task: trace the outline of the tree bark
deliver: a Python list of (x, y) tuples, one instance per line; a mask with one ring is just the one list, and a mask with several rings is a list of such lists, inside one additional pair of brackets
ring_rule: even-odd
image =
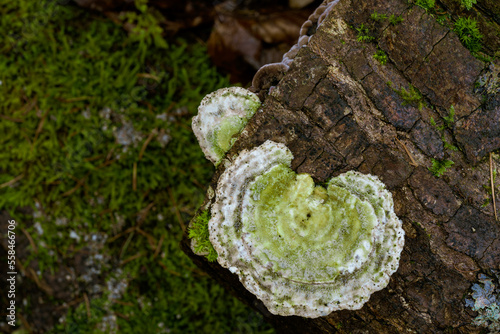
[[(361, 310), (334, 312), (325, 317), (314, 319), (275, 316), (269, 313), (263, 304), (243, 287), (236, 276), (220, 266), (192, 253), (186, 235), (181, 246), (195, 263), (242, 300), (260, 312), (281, 333), (479, 333), (482, 329), (471, 324), (477, 313), (465, 305), (465, 300), (481, 272), (494, 278), (494, 271), (500, 269), (500, 224), (495, 219), (490, 190), (490, 153), (500, 148), (500, 95), (498, 89), (498, 64), (487, 64), (475, 58), (460, 42), (456, 34), (421, 8), (400, 0), (340, 0), (309, 41), (299, 52), (286, 73), (276, 86), (259, 91), (264, 100), (262, 110), (253, 117), (228, 155), (233, 156), (243, 149), (251, 149), (269, 139), (286, 144), (295, 156), (291, 167), (298, 173), (309, 173), (318, 183), (349, 170), (376, 175), (385, 183), (393, 195), (396, 213), (403, 222), (405, 244), (399, 267), (386, 288), (373, 294)], [(471, 12), (498, 30), (498, 4), (486, 1)], [(436, 161), (450, 160), (455, 163), (439, 178), (431, 172), (432, 158)], [(369, 17), (374, 12), (403, 17), (402, 23), (391, 24), (388, 19), (375, 21)], [(483, 38), (488, 43), (483, 49), (492, 54), (498, 51), (498, 34)], [(363, 23), (374, 40), (367, 42), (357, 42), (357, 30)], [(422, 100), (404, 98), (403, 88), (409, 93), (413, 88), (421, 94)], [(388, 56), (384, 66), (372, 56), (380, 49)], [(222, 163), (216, 172), (211, 185), (214, 190), (224, 167)], [(441, 9), (460, 11), (456, 5), (443, 1)], [(455, 112), (454, 120), (446, 119), (453, 104)], [(493, 155), (492, 164), (498, 166), (499, 160)]]

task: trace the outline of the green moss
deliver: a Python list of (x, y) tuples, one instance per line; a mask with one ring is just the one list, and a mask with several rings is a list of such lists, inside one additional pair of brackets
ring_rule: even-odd
[(467, 49), (473, 53), (476, 53), (480, 51), (482, 47), (482, 39), (483, 37), (479, 30), (476, 19), (471, 18), (467, 18), (461, 17), (455, 22), (454, 27), (454, 31), (457, 35), (462, 43)]
[[(452, 129), (454, 121), (455, 112), (454, 107), (452, 104), (450, 107), (449, 113), (448, 115), (443, 117), (444, 122), (443, 125), (438, 126), (436, 122), (433, 117), (430, 118), (430, 122), (432, 126), (434, 126), (437, 130), (442, 131), (443, 131), (447, 128)], [(441, 137), (445, 149), (449, 149), (453, 151), (458, 151), (459, 149), (455, 146), (454, 145), (447, 142), (444, 133), (442, 133)]]
[(381, 64), (381, 65), (385, 65), (387, 62), (387, 56), (384, 51), (379, 49), (373, 56), (374, 59), (378, 60)]
[(447, 142), (444, 135), (442, 135), (442, 137), (441, 137), (443, 142), (444, 148), (447, 149), (454, 151), (458, 151), (459, 150), (458, 147), (454, 146), (454, 145)]
[(397, 16), (393, 14), (391, 16), (390, 14), (389, 20), (390, 24), (395, 25), (399, 24), (404, 21), (404, 20), (401, 15)]
[(383, 20), (389, 19), (389, 23), (393, 25), (396, 25), (404, 21), (404, 20), (401, 15), (397, 16), (393, 14), (392, 13), (389, 17), (385, 14), (380, 14), (375, 11), (371, 14), (370, 18), (375, 21), (378, 22), (385, 21)]
[(477, 0), (460, 0), (461, 5), (467, 9), (468, 10), (470, 10), (473, 6), (473, 5), (477, 3)]
[(370, 18), (375, 21), (379, 22), (384, 20), (387, 19), (387, 15), (383, 14), (380, 14), (375, 11), (371, 14)]
[[(213, 165), (206, 161), (190, 128), (191, 120), (201, 99), (208, 93), (231, 84), (210, 63), (205, 47), (192, 41), (177, 39), (166, 40), (161, 33), (161, 14), (147, 7), (127, 15), (122, 24), (129, 21), (136, 27), (130, 35), (122, 27), (103, 16), (71, 5), (63, 6), (58, 4), (66, 1), (20, 1), (0, 3), (0, 24), (5, 38), (0, 47), (0, 115), (9, 117), (0, 120), (0, 186), (0, 210), (7, 210), (31, 236), (38, 249), (38, 254), (27, 247), (23, 265), (41, 272), (57, 274), (58, 267), (75, 264), (75, 253), (87, 260), (89, 248), (104, 259), (99, 274), (92, 278), (103, 292), (88, 293), (92, 318), (87, 317), (85, 302), (64, 309), (57, 306), (70, 300), (44, 298), (44, 302), (58, 309), (68, 310), (64, 321), (54, 328), (53, 333), (97, 333), (107, 315), (121, 314), (114, 318), (120, 333), (216, 333), (253, 332), (268, 333), (272, 331), (260, 316), (229, 295), (211, 279), (200, 274), (192, 262), (178, 247), (183, 234), (181, 224), (189, 221), (204, 198), (204, 188), (195, 184), (208, 184), (213, 174)], [(108, 276), (121, 270), (128, 286), (119, 297), (120, 303), (108, 303)], [(19, 304), (19, 311), (29, 319), (41, 314), (30, 307), (33, 296), (20, 290), (20, 297), (27, 299), (27, 305)], [(97, 236), (107, 236), (99, 250), (94, 250), (90, 241)], [(26, 215), (19, 211), (20, 206), (34, 209), (34, 214)], [(81, 260), (79, 270), (91, 271)], [(79, 240), (70, 238), (71, 230), (77, 233)], [(10, 187), (4, 184), (17, 179)]]
[(428, 169), (437, 177), (441, 177), (446, 171), (449, 168), (454, 164), (454, 162), (450, 160), (437, 160), (432, 158), (432, 166)]
[(445, 122), (446, 127), (451, 128), (452, 128), (453, 124), (455, 120), (454, 121), (455, 112), (453, 104), (452, 106), (451, 104), (448, 116), (444, 116), (443, 119)]
[(421, 94), (414, 86), (410, 84), (408, 90), (403, 87), (402, 87), (398, 90), (392, 87), (392, 82), (387, 82), (388, 86), (392, 88), (394, 92), (396, 92), (404, 101), (403, 100), (403, 105), (407, 105), (409, 104), (415, 106), (420, 110), (424, 107), (425, 103)]
[(415, 3), (418, 6), (426, 10), (427, 11), (432, 11), (435, 7), (435, 0), (416, 0)]
[(206, 258), (211, 262), (216, 261), (218, 255), (210, 242), (209, 237), (208, 223), (210, 219), (210, 214), (208, 210), (204, 210), (192, 220), (189, 230), (189, 238), (196, 240), (195, 241), (195, 253), (207, 253)]
[(361, 24), (357, 29), (356, 27), (357, 35), (357, 41), (360, 42), (369, 42), (374, 40), (376, 38), (372, 36), (371, 35), (369, 28), (367, 27), (363, 24)]

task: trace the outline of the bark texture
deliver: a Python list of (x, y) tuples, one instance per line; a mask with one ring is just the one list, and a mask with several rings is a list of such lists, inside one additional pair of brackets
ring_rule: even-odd
[[(251, 149), (269, 139), (286, 144), (294, 154), (292, 168), (298, 173), (309, 173), (319, 183), (346, 171), (354, 170), (379, 176), (393, 194), (396, 214), (402, 219), (406, 237), (399, 268), (386, 288), (373, 294), (361, 310), (353, 311), (340, 311), (318, 319), (274, 316), (240, 284), (237, 277), (218, 265), (192, 253), (186, 236), (181, 245), (195, 263), (241, 299), (261, 312), (282, 333), (480, 333), (482, 329), (471, 324), (476, 314), (464, 302), (479, 273), (494, 276), (493, 271), (500, 269), (500, 223), (495, 221), (492, 204), (484, 205), (491, 196), (487, 189), (490, 183), (489, 153), (500, 148), (500, 95), (498, 91), (498, 66), (486, 64), (473, 57), (461, 44), (456, 34), (422, 9), (400, 0), (340, 0), (309, 41), (308, 45), (300, 50), (289, 69), (277, 85), (260, 92), (264, 98), (263, 107), (252, 119), (228, 155), (233, 156), (243, 149)], [(454, 164), (439, 179), (430, 171), (432, 160), (453, 160)], [(401, 15), (404, 21), (393, 26), (388, 20), (372, 21), (369, 16), (375, 11), (379, 13)], [(357, 41), (357, 30), (363, 23), (375, 40), (365, 43)], [(401, 88), (410, 91), (412, 86), (419, 91), (423, 99), (411, 102), (402, 97)], [(389, 57), (385, 66), (372, 57), (380, 48)], [(218, 178), (225, 168), (221, 163), (210, 186), (215, 189)], [(442, 118), (448, 116), (451, 104), (455, 109), (454, 121), (446, 123)], [(484, 19), (498, 26), (490, 17), (484, 14)], [(450, 150), (450, 145), (456, 146), (460, 150)]]

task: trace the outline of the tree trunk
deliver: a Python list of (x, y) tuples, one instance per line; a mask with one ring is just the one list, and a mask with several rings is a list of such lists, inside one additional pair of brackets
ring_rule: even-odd
[[(236, 276), (220, 266), (192, 253), (186, 235), (181, 246), (195, 263), (242, 300), (259, 311), (281, 333), (479, 333), (483, 329), (472, 324), (477, 314), (465, 302), (480, 273), (493, 278), (500, 268), (500, 223), (496, 221), (491, 198), (490, 168), (500, 161), (492, 152), (500, 148), (500, 121), (499, 66), (484, 63), (472, 56), (452, 30), (436, 21), (444, 9), (453, 14), (460, 10), (458, 2), (443, 1), (440, 8), (427, 12), (402, 0), (341, 0), (332, 9), (305, 47), (301, 48), (286, 72), (275, 86), (254, 87), (263, 99), (263, 108), (251, 120), (228, 155), (233, 156), (243, 149), (251, 149), (269, 139), (286, 144), (295, 156), (291, 167), (298, 173), (309, 173), (318, 183), (349, 170), (376, 175), (386, 184), (394, 199), (396, 215), (404, 222), (405, 244), (398, 269), (385, 289), (374, 293), (361, 310), (334, 312), (323, 318), (280, 317), (270, 314), (262, 303), (243, 287)], [(498, 33), (483, 33), (483, 50), (490, 54), (498, 51), (499, 5), (485, 0), (468, 13)], [(224, 167), (222, 163), (217, 170), (211, 185), (214, 190)], [(388, 57), (385, 64), (373, 57), (379, 49)], [(451, 160), (439, 178), (436, 165)], [(390, 14), (403, 17), (402, 23), (390, 24)], [(373, 20), (369, 17), (375, 12), (386, 15), (386, 19)], [(363, 42), (356, 40), (360, 33), (374, 38)], [(449, 115), (453, 105), (455, 116)]]

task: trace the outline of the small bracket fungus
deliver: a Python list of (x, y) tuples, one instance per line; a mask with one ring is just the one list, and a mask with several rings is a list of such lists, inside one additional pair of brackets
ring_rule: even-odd
[(203, 98), (198, 109), (198, 115), (192, 118), (192, 128), (207, 159), (218, 165), (227, 151), (232, 147), (242, 129), (260, 106), (260, 100), (256, 95), (243, 88), (238, 87), (222, 88), (209, 94)]
[(387, 286), (391, 275), (397, 270), (404, 243), (404, 233), (400, 221), (394, 213), (392, 197), (378, 177), (351, 171), (340, 175), (330, 180), (325, 188), (315, 184), (309, 174), (297, 174), (290, 168), (293, 155), (285, 145), (269, 141), (262, 145), (249, 151), (243, 150), (234, 163), (225, 170), (219, 179), (209, 227), (210, 240), (218, 254), (218, 262), (237, 275), (246, 288), (264, 302), (271, 313), (279, 315), (295, 315), (312, 318), (326, 315), (336, 310), (347, 309), (353, 310), (361, 308), (373, 292), (380, 290)]

